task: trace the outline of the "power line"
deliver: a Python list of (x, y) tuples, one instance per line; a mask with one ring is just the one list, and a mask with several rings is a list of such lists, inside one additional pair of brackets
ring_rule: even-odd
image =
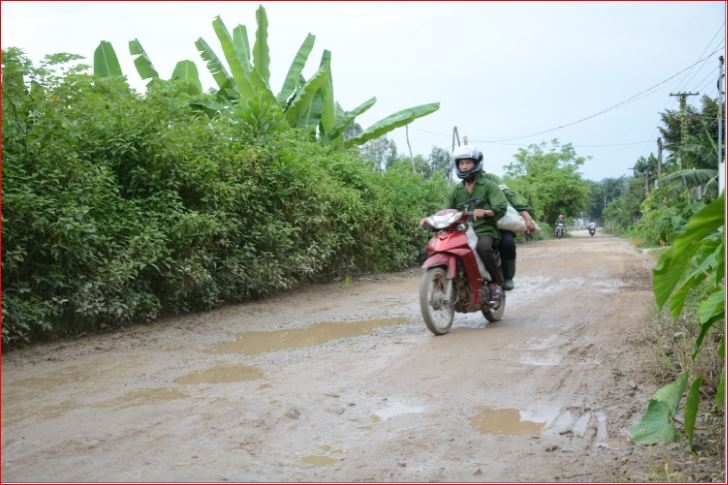
[[(711, 46), (713, 42), (717, 36), (725, 27), (725, 23), (722, 23), (704, 49), (698, 57), (702, 57), (705, 53)], [(689, 73), (686, 73), (686, 75), (682, 82), (679, 85), (685, 86), (697, 73), (705, 67), (706, 63), (688, 79), (687, 78)]]
[(516, 137), (505, 138), (488, 141), (494, 143), (506, 141), (521, 140), (519, 139), (529, 138), (558, 130), (572, 126), (594, 118), (624, 105), (649, 92), (663, 85), (683, 73), (687, 71), (696, 65), (723, 49), (724, 45), (709, 54), (705, 57), (700, 59), (686, 68), (676, 73), (664, 80), (628, 98), (594, 114), (566, 124), (560, 125), (556, 127), (530, 134)]

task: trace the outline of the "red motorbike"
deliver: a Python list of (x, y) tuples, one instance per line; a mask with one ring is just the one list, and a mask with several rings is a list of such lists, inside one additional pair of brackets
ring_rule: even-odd
[[(467, 211), (451, 209), (442, 210), (424, 220), (422, 225), (437, 232), (429, 240), (427, 247), (427, 258), (421, 267), (425, 270), (420, 283), (419, 297), (422, 316), (428, 329), (436, 335), (443, 335), (449, 332), (453, 322), (454, 312), (466, 313), (480, 311), (489, 322), (499, 321), (502, 317), (505, 309), (505, 292), (501, 291), (500, 298), (495, 298), (489, 284), (493, 279), (484, 266), (475, 249), (478, 238), (473, 229), (474, 207), (479, 201), (474, 199), (467, 202)], [(501, 271), (499, 254), (494, 251), (499, 272)]]

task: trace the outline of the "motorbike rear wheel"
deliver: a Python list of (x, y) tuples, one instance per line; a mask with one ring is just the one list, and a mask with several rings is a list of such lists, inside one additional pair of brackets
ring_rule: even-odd
[(422, 316), (427, 327), (434, 335), (443, 335), (449, 332), (453, 322), (454, 314), (454, 299), (455, 297), (453, 287), (449, 283), (446, 270), (441, 267), (433, 267), (427, 269), (424, 273), (421, 280), (419, 292), (419, 297)]
[(503, 316), (505, 310), (506, 302), (506, 292), (503, 292), (500, 302), (498, 306), (494, 308), (483, 305), (481, 308), (482, 313), (489, 322), (493, 322), (501, 320)]

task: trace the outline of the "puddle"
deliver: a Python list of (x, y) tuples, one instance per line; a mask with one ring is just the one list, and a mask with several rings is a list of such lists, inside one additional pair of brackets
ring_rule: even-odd
[(28, 406), (28, 402), (14, 399), (10, 400), (3, 394), (2, 407), (2, 426), (12, 425), (31, 417), (35, 421), (43, 421), (57, 418), (68, 412), (82, 406), (74, 399), (66, 400), (54, 405), (45, 406), (35, 409)]
[(618, 292), (622, 291), (625, 285), (621, 281), (613, 280), (600, 280), (592, 285), (597, 289), (603, 293), (611, 293)]
[(331, 465), (337, 462), (337, 459), (329, 456), (317, 455), (309, 455), (301, 458), (301, 463), (306, 464), (318, 466), (326, 466)]
[(207, 348), (206, 353), (234, 353), (257, 354), (295, 348), (304, 348), (339, 339), (368, 334), (378, 327), (401, 325), (411, 322), (410, 318), (398, 317), (389, 318), (360, 321), (339, 321), (318, 323), (308, 327), (276, 331), (247, 332), (240, 335), (234, 341), (217, 344)]
[[(304, 464), (319, 466), (326, 466), (334, 464), (339, 460), (331, 456), (325, 455), (308, 455), (301, 458), (300, 462)], [(329, 445), (322, 445), (318, 447), (325, 452), (329, 454), (334, 453), (342, 454), (347, 452), (345, 450)]]
[(247, 380), (255, 380), (263, 377), (263, 372), (255, 367), (245, 366), (219, 366), (203, 370), (192, 372), (176, 379), (174, 382), (181, 384), (215, 384), (237, 382)]
[(407, 414), (414, 414), (423, 412), (425, 408), (422, 406), (412, 406), (399, 402), (394, 402), (389, 404), (384, 408), (375, 412), (375, 414), (370, 417), (370, 421), (374, 423), (380, 422), (382, 420), (387, 420), (395, 416)]
[(519, 362), (526, 365), (539, 366), (554, 366), (558, 365), (561, 361), (561, 356), (556, 354), (551, 354), (537, 358), (530, 355), (521, 357)]
[(558, 336), (553, 335), (553, 336), (533, 338), (528, 339), (523, 346), (519, 345), (516, 348), (524, 347), (533, 350), (545, 350), (550, 348), (555, 345), (559, 338)]
[(499, 409), (485, 408), (479, 413), (470, 417), (470, 422), (476, 429), (482, 433), (489, 433), (503, 435), (524, 435), (526, 436), (539, 435), (547, 423), (546, 421), (541, 422), (525, 420), (522, 412), (516, 409)]
[(148, 404), (153, 404), (165, 401), (169, 401), (187, 397), (187, 394), (175, 389), (163, 388), (146, 388), (144, 389), (137, 389), (126, 393), (120, 397), (100, 404), (99, 407), (108, 407), (117, 409), (140, 406)]

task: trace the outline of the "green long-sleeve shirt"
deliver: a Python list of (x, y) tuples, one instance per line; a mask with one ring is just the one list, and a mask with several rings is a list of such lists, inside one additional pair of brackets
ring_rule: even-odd
[(511, 206), (513, 206), (519, 213), (525, 211), (529, 212), (533, 216), (534, 212), (528, 201), (512, 190), (496, 175), (491, 173), (484, 173), (483, 176), (497, 185), (501, 188)]
[(448, 208), (454, 208), (458, 210), (465, 210), (467, 201), (476, 198), (480, 199), (480, 203), (475, 206), (475, 208), (484, 209), (490, 209), (495, 213), (495, 217), (487, 217), (476, 220), (472, 225), (478, 237), (487, 234), (496, 239), (500, 239), (500, 233), (496, 226), (496, 222), (504, 215), (507, 209), (508, 201), (502, 190), (496, 184), (481, 173), (477, 178), (473, 187), (472, 193), (468, 193), (464, 182), (456, 186), (451, 195), (448, 202)]

